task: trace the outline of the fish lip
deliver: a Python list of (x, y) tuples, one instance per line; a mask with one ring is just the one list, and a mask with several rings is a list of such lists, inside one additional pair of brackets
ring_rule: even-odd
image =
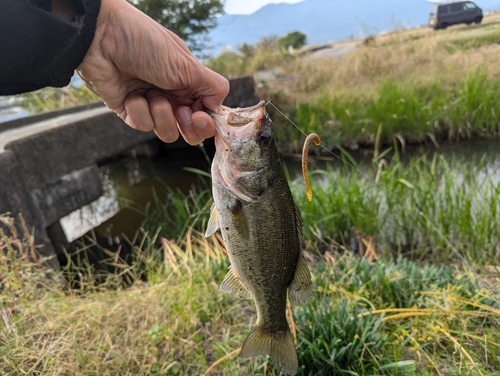
[[(260, 102), (252, 106), (241, 108), (242, 107), (232, 108), (226, 106), (222, 106), (222, 111), (221, 113), (206, 109), (204, 110), (213, 118), (216, 129), (216, 138), (218, 134), (222, 140), (228, 145), (231, 141), (231, 133), (234, 137), (236, 133), (243, 134), (248, 127), (252, 127), (258, 130), (262, 124), (265, 112), (265, 101), (261, 100)], [(239, 125), (238, 122), (242, 122)]]
[[(242, 108), (240, 107), (235, 108), (231, 108), (227, 106), (221, 106), (222, 110), (228, 112), (252, 112), (260, 108), (260, 107), (264, 107), (266, 103), (263, 99), (260, 102), (255, 105), (247, 107)], [(222, 114), (211, 110), (207, 108), (205, 108), (205, 112), (207, 112), (210, 116), (215, 117), (223, 116), (226, 114)]]

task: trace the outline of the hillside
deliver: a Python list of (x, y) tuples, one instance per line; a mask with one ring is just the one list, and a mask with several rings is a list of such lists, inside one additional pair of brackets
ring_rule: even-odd
[[(223, 48), (229, 46), (233, 49), (244, 43), (254, 44), (263, 37), (274, 35), (284, 35), (288, 32), (298, 30), (307, 35), (309, 44), (314, 45), (379, 34), (383, 32), (402, 27), (408, 28), (426, 25), (430, 7), (430, 3), (423, 0), (382, 0), (378, 1), (368, 0), (346, 0), (342, 1), (328, 0), (306, 0), (295, 4), (270, 4), (250, 15), (225, 15), (219, 18), (218, 26), (209, 34), (209, 51), (215, 55)], [(475, 2), (486, 11), (500, 9), (500, 0), (482, 0)]]

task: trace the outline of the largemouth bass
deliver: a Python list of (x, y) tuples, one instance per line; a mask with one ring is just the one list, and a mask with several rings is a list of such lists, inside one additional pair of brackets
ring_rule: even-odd
[(273, 362), (286, 374), (295, 375), (298, 369), (298, 361), (293, 338), (286, 317), (287, 292), (292, 305), (302, 305), (308, 302), (311, 296), (311, 275), (302, 253), (302, 221), (300, 213), (294, 202), (280, 159), (269, 116), (263, 101), (253, 107), (233, 109), (224, 106), (222, 113), (211, 113), (216, 126), (215, 144), (216, 151), (212, 166), (213, 195), (214, 199), (206, 237), (220, 229), (231, 263), (230, 269), (220, 287), (222, 291), (244, 297), (253, 297), (257, 312), (257, 323), (241, 347), (240, 356), (247, 357), (268, 354)]

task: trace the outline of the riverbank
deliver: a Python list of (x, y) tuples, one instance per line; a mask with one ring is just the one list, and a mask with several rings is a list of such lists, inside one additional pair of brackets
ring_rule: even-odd
[[(7, 376), (23, 374), (150, 375), (279, 375), (266, 357), (242, 359), (236, 355), (256, 316), (252, 302), (219, 292), (218, 287), (227, 271), (228, 260), (219, 236), (206, 239), (201, 233), (190, 230), (180, 241), (161, 240), (161, 245), (156, 245), (155, 235), (138, 234), (139, 247), (128, 263), (111, 253), (106, 261), (115, 273), (97, 273), (86, 260), (85, 249), (81, 249), (79, 261), (68, 265), (62, 273), (51, 271), (50, 279), (39, 262), (29, 263), (28, 257), (33, 251), (28, 234), (22, 239), (1, 237), (0, 243), (8, 252), (0, 258), (0, 278), (2, 282), (0, 334), (0, 373)], [(495, 375), (500, 371), (500, 350), (498, 297), (483, 288), (478, 280), (454, 264), (441, 267), (401, 259), (381, 262), (329, 250), (321, 254), (307, 252), (313, 275), (313, 299), (307, 306), (294, 308), (288, 316), (293, 327), (300, 367), (299, 375), (348, 373), (359, 375), (412, 375), (427, 376), (432, 374)], [(14, 255), (21, 248), (21, 257)]]

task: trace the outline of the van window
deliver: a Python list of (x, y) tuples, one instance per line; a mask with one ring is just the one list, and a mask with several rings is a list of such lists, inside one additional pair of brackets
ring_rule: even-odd
[(439, 10), (438, 14), (440, 14), (440, 15), (448, 13), (449, 8), (448, 5), (442, 5), (438, 7), (439, 9), (437, 10)]
[(435, 5), (431, 7), (430, 14), (431, 17), (435, 16), (437, 11), (437, 6)]
[(451, 12), (458, 12), (464, 9), (464, 4), (462, 3), (454, 3), (456, 4), (451, 4)]
[(468, 2), (466, 3), (465, 4), (465, 8), (468, 9), (474, 9), (478, 7), (473, 3), (469, 2)]

